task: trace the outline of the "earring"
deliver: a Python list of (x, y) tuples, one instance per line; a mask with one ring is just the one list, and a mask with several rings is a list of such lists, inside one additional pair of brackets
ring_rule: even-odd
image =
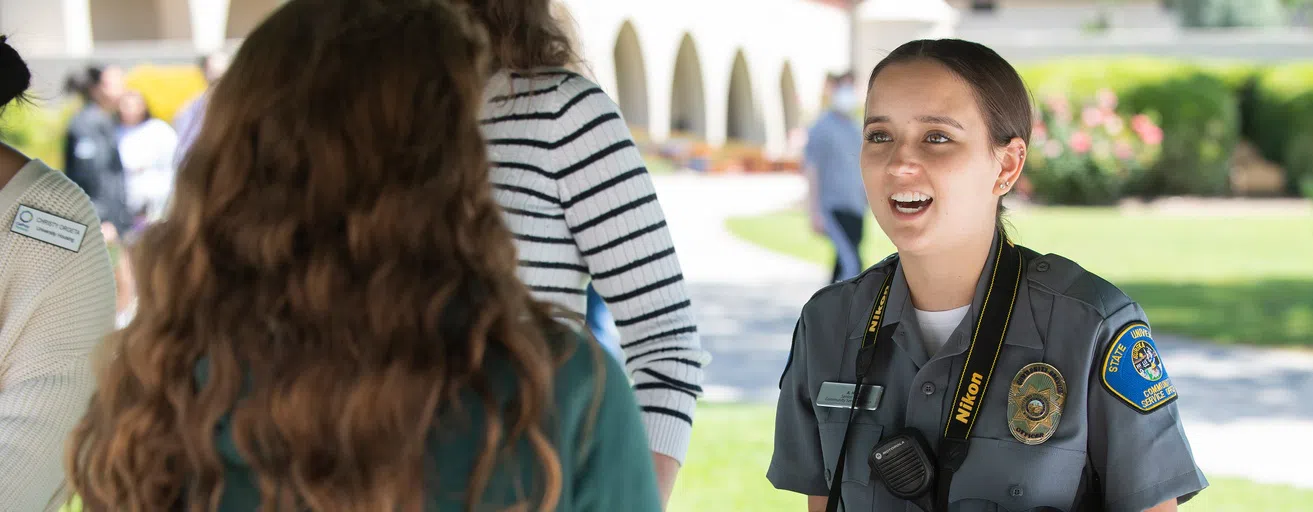
[(1008, 187), (1009, 183), (1005, 181), (1005, 182), (999, 184), (999, 188), (1001, 189), (1005, 189)]

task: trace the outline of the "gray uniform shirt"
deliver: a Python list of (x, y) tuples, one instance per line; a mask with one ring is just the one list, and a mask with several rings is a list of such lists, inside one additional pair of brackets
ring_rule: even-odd
[[(971, 434), (969, 455), (953, 479), (949, 498), (951, 511), (1024, 511), (1047, 507), (1069, 511), (1094, 471), (1099, 477), (1106, 510), (1138, 512), (1173, 498), (1188, 499), (1208, 485), (1185, 436), (1166, 369), (1148, 337), (1148, 324), (1143, 310), (1113, 285), (1064, 258), (1021, 249), (1025, 265), (1008, 331)], [(813, 405), (823, 382), (855, 383), (856, 359), (873, 302), (888, 271), (895, 271), (881, 329), (894, 329), (891, 343), (877, 344), (869, 383), (885, 387), (877, 409), (855, 411), (842, 484), (843, 505), (847, 511), (917, 511), (916, 506), (893, 497), (873, 475), (868, 460), (874, 446), (903, 427), (917, 428), (934, 450), (954, 409), (953, 401), (970, 343), (970, 335), (988, 287), (990, 272), (983, 272), (969, 313), (936, 356), (928, 360), (917, 331), (907, 285), (900, 269), (889, 258), (856, 277), (822, 289), (806, 304), (795, 329), (792, 353), (780, 383), (774, 451), (767, 477), (776, 488), (825, 497), (845, 431), (849, 409)], [(1023, 444), (1011, 434), (1007, 405), (1013, 378), (1026, 364), (1044, 362), (1060, 371), (1068, 389), (1059, 423), (1051, 438), (1038, 445)], [(1144, 322), (1144, 330), (1126, 330), (1134, 322)], [(985, 269), (992, 269), (992, 252)]]

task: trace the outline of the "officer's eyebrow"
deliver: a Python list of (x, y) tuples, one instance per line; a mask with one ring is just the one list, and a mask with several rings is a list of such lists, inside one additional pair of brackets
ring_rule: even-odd
[[(924, 115), (916, 117), (916, 120), (928, 124), (936, 124), (950, 126), (961, 130), (965, 130), (962, 124), (950, 117), (933, 115)], [(881, 115), (866, 117), (864, 124), (867, 125), (890, 122), (889, 116)]]

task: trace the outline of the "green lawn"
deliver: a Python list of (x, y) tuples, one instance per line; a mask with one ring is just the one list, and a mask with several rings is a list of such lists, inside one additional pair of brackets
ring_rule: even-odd
[[(805, 510), (805, 498), (793, 493), (775, 490), (764, 477), (772, 450), (774, 407), (769, 405), (720, 405), (706, 404), (699, 407), (688, 460), (678, 480), (668, 512), (738, 511), (769, 512), (797, 512)], [(1276, 485), (1263, 485), (1236, 479), (1210, 477), (1210, 487), (1181, 508), (1185, 512), (1261, 511), (1270, 512), (1305, 510), (1313, 500), (1313, 490)]]
[[(1285, 216), (1194, 217), (1177, 215), (1121, 213), (1114, 209), (1047, 208), (1013, 212), (1009, 217), (1010, 231), (1018, 242), (1038, 252), (1062, 254), (1121, 287), (1144, 307), (1155, 330), (1190, 335), (1220, 342), (1274, 345), (1313, 345), (1313, 216), (1298, 212)], [(787, 211), (729, 220), (728, 227), (735, 235), (764, 247), (830, 266), (834, 255), (827, 241), (813, 234), (801, 212)], [(869, 215), (862, 254), (869, 265), (895, 250)]]

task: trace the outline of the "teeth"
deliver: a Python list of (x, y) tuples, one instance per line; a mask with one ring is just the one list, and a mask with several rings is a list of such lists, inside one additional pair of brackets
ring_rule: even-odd
[(891, 199), (898, 202), (916, 202), (931, 199), (931, 197), (921, 192), (899, 192), (892, 195)]
[(895, 203), (895, 209), (901, 213), (909, 214), (913, 213), (917, 213), (925, 208), (925, 206), (910, 207), (906, 207), (900, 203)]

